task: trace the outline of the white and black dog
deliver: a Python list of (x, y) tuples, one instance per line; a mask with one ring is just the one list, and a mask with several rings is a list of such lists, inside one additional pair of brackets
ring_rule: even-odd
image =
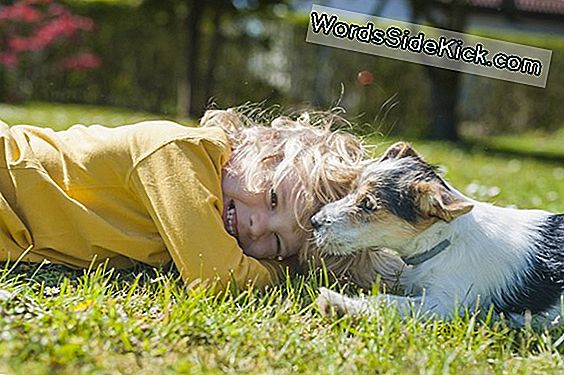
[(561, 312), (561, 297), (564, 292), (564, 214), (554, 214), (544, 211), (503, 208), (471, 200), (450, 186), (407, 143), (400, 142), (390, 147), (381, 159), (369, 162), (350, 194), (338, 201), (324, 206), (312, 219), (317, 244), (326, 255), (350, 255), (367, 248), (384, 247), (396, 251), (408, 265), (400, 277), (400, 282), (409, 297), (382, 295), (366, 298), (350, 298), (323, 288), (317, 302), (325, 314), (333, 309), (341, 313), (360, 314), (371, 313), (381, 301), (395, 303), (402, 315), (417, 309), (431, 317), (450, 318), (457, 312), (493, 309), (494, 313), (502, 313), (513, 324), (522, 326), (530, 315), (533, 325), (548, 325), (559, 321)]

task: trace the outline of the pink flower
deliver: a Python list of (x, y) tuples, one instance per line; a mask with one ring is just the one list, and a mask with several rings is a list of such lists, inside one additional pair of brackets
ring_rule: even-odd
[(41, 49), (61, 38), (67, 38), (72, 36), (79, 30), (91, 31), (95, 25), (91, 19), (79, 16), (63, 15), (40, 27), (33, 37), (34, 41), (35, 49)]
[(52, 0), (23, 0), (22, 2), (29, 5), (34, 4), (48, 4), (52, 3)]
[(41, 6), (42, 5), (48, 5), (60, 0), (19, 0), (19, 2), (23, 4), (32, 6), (37, 5)]
[(11, 6), (6, 6), (0, 9), (0, 21), (10, 20), (15, 21), (21, 21), (30, 23), (39, 21), (41, 18), (41, 13), (37, 10), (29, 6), (24, 3), (17, 3)]
[(96, 69), (101, 66), (101, 59), (93, 53), (88, 52), (84, 52), (64, 59), (61, 63), (62, 68), (68, 70), (89, 70)]
[[(76, 15), (64, 5), (54, 0), (20, 0), (11, 5), (0, 7), (0, 30), (1, 34), (0, 45), (0, 65), (15, 67), (20, 63), (21, 57), (30, 52), (55, 49), (66, 46), (63, 42), (73, 42), (76, 35), (82, 31), (92, 31), (95, 23), (89, 18)], [(65, 59), (61, 65), (66, 69), (94, 69), (100, 66), (101, 62), (98, 57), (90, 53), (82, 53)], [(23, 21), (27, 25), (21, 25)]]
[(18, 36), (14, 36), (8, 40), (8, 44), (11, 49), (16, 52), (28, 51), (33, 49), (33, 43), (30, 39)]
[(18, 60), (16, 55), (12, 53), (0, 53), (0, 64), (1, 64), (7, 67), (13, 67), (17, 66)]
[(69, 14), (69, 11), (64, 6), (54, 3), (56, 4), (51, 4), (48, 8), (48, 13), (53, 16), (58, 16), (65, 15)]

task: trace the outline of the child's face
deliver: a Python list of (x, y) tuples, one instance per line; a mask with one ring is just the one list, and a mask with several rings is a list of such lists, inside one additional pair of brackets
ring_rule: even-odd
[(260, 194), (251, 193), (244, 189), (242, 178), (224, 172), (222, 180), (223, 200), (224, 205), (223, 220), (226, 229), (229, 234), (236, 238), (239, 245), (247, 255), (260, 259), (271, 258), (285, 258), (296, 254), (303, 239), (303, 233), (296, 220), (293, 209), (296, 197), (291, 195), (292, 183), (286, 179), (276, 190), (270, 189)]

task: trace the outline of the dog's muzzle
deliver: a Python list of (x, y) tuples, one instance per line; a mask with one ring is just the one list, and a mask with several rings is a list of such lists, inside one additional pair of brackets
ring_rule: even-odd
[(335, 255), (340, 256), (349, 254), (350, 244), (346, 235), (346, 225), (344, 212), (345, 206), (343, 200), (330, 203), (322, 207), (316, 214), (311, 217), (310, 221), (313, 229), (313, 233), (316, 246), (319, 248), (320, 254), (329, 255)]
[(313, 229), (313, 233), (316, 245), (320, 247), (323, 247), (325, 240), (324, 242), (324, 237), (326, 237), (321, 234), (325, 232), (324, 225), (325, 219), (323, 215), (322, 214), (321, 216), (319, 211), (318, 213), (311, 217), (310, 221)]
[(310, 221), (314, 230), (317, 231), (321, 230), (324, 226), (329, 225), (331, 224), (331, 220), (327, 218), (327, 216), (322, 212), (324, 211), (320, 211), (313, 216), (312, 217)]
[(331, 231), (331, 226), (333, 222), (330, 216), (326, 214), (325, 206), (314, 215), (310, 219), (313, 230), (314, 237), (316, 245), (322, 249), (327, 250), (326, 246), (330, 245), (331, 241), (329, 234)]

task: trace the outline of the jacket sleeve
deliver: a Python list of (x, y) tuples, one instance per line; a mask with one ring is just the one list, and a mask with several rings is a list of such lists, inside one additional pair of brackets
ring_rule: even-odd
[(130, 188), (149, 212), (166, 247), (185, 282), (190, 283), (196, 281), (215, 284), (216, 290), (224, 290), (230, 284), (242, 289), (251, 283), (258, 287), (263, 287), (277, 282), (283, 273), (282, 267), (271, 261), (261, 261), (245, 255), (234, 238), (225, 231), (222, 219), (221, 170), (224, 160), (228, 155), (227, 145), (203, 139), (174, 141), (161, 147), (138, 162), (131, 171), (129, 178)]

